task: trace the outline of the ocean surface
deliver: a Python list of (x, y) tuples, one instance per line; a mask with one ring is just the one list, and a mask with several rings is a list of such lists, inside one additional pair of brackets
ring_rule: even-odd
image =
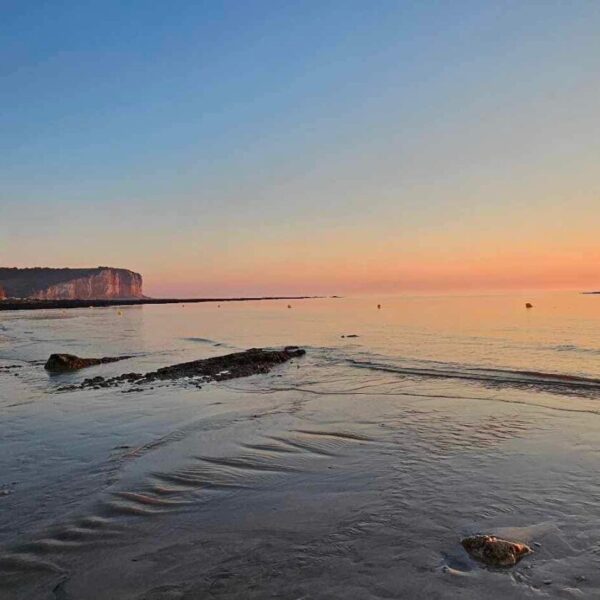
[[(0, 599), (69, 600), (299, 599), (600, 598), (600, 296), (561, 293), (456, 297), (362, 297), (278, 301), (0, 312)], [(263, 375), (196, 386), (194, 381), (163, 382), (132, 388), (62, 391), (60, 387), (94, 376), (148, 371), (171, 364), (256, 347), (278, 347), (301, 345), (308, 353)], [(463, 536), (481, 531), (529, 543), (536, 552), (511, 569), (488, 569), (470, 559), (459, 543)], [(131, 359), (58, 376), (47, 375), (42, 365), (53, 351), (85, 356), (134, 355)]]

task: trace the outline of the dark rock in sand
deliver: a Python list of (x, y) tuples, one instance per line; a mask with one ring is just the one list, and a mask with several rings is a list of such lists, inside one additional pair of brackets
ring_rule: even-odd
[(83, 358), (69, 354), (52, 354), (49, 358), (45, 365), (45, 370), (52, 372), (66, 372), (80, 369), (100, 364), (116, 362), (122, 360), (132, 358), (129, 356), (93, 358)]
[(137, 385), (157, 381), (171, 381), (179, 379), (193, 379), (192, 383), (197, 386), (200, 382), (220, 381), (270, 372), (273, 367), (305, 354), (305, 350), (295, 346), (288, 346), (281, 350), (267, 350), (255, 348), (240, 352), (168, 366), (145, 374), (135, 373), (128, 373), (107, 379), (100, 376), (84, 380), (79, 386), (68, 386), (60, 390), (115, 387), (124, 383), (133, 383)]
[(533, 553), (533, 550), (527, 545), (502, 539), (489, 535), (475, 535), (463, 539), (461, 543), (467, 552), (475, 559), (490, 566), (501, 567), (510, 567), (515, 565), (526, 555)]
[(280, 350), (267, 350), (255, 348), (241, 352), (164, 367), (153, 372), (147, 373), (142, 380), (147, 381), (177, 379), (187, 377), (202, 377), (211, 380), (219, 381), (269, 372), (276, 365), (286, 362), (295, 357), (303, 356), (306, 351), (292, 345)]

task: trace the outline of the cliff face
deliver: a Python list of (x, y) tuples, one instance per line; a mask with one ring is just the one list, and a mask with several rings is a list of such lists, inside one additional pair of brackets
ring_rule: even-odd
[(28, 269), (0, 268), (0, 290), (4, 291), (5, 297), (40, 299), (47, 300), (78, 299), (113, 299), (142, 298), (142, 275), (128, 270), (105, 267), (100, 267), (93, 269), (60, 269), (38, 268)]

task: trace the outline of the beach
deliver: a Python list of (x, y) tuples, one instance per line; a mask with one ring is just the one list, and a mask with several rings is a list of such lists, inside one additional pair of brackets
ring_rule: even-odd
[[(0, 577), (3, 598), (164, 600), (202, 598), (591, 598), (600, 587), (600, 487), (595, 476), (600, 452), (600, 316), (597, 297), (572, 294), (539, 294), (524, 296), (350, 298), (216, 304), (114, 307), (60, 311), (5, 312), (0, 317)], [(280, 348), (297, 345), (307, 352), (258, 375), (206, 382), (188, 378), (96, 389), (61, 389), (94, 377), (112, 378), (128, 372), (151, 373), (166, 366), (243, 351), (249, 348)], [(535, 552), (511, 568), (489, 568), (472, 559), (459, 544), (463, 536), (486, 532), (529, 544)], [(44, 361), (55, 351), (85, 356), (132, 356), (126, 360), (52, 376), (43, 369)]]

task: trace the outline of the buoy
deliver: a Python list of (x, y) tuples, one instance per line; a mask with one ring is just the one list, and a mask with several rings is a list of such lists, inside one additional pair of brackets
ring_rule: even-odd
[(290, 305), (288, 305), (287, 308), (290, 309), (293, 307)]
[(381, 309), (381, 304), (378, 304), (377, 307), (379, 309)]
[(123, 316), (121, 315), (123, 314), (121, 310), (119, 310), (118, 313), (119, 316)]
[(526, 305), (525, 305), (527, 309), (529, 309), (533, 308), (533, 305), (530, 303), (526, 303)]

